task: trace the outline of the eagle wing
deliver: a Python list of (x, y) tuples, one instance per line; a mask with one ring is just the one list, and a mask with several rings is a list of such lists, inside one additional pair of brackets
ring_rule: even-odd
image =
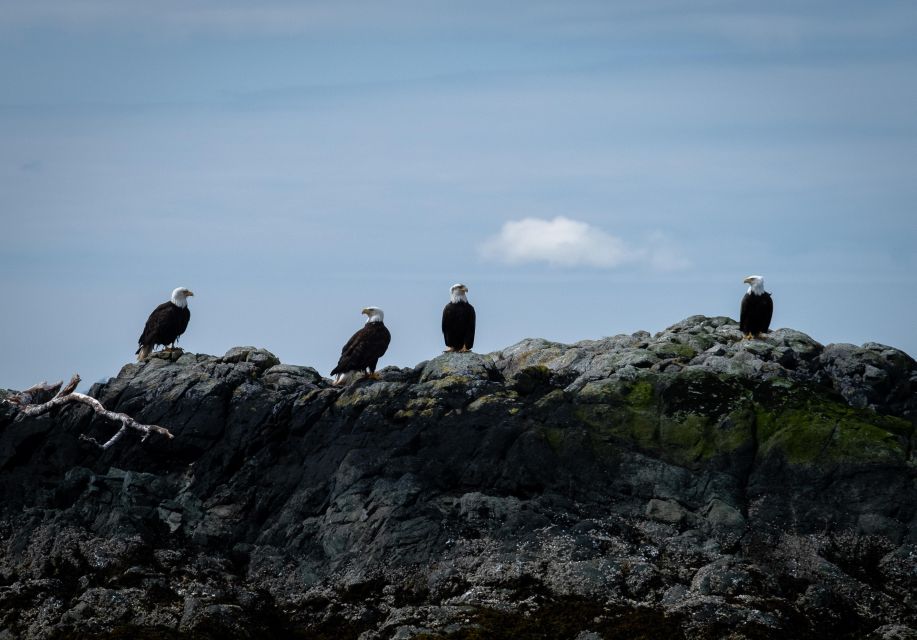
[(748, 326), (753, 305), (752, 296), (750, 293), (746, 293), (742, 298), (740, 310), (740, 330), (743, 334), (747, 334), (750, 330)]
[(164, 323), (168, 322), (170, 307), (175, 306), (168, 301), (159, 305), (152, 311), (147, 320), (141, 335), (138, 340), (138, 344), (142, 345), (147, 344), (153, 344), (156, 340)]
[(770, 294), (766, 292), (759, 295), (755, 295), (747, 292), (742, 299), (740, 310), (740, 331), (747, 333), (763, 330), (765, 331), (769, 328), (773, 313), (773, 301)]
[(466, 328), (464, 340), (465, 347), (470, 350), (473, 348), (474, 342), (476, 322), (476, 313), (473, 306), (469, 304), (468, 320), (468, 324)]
[(773, 301), (770, 293), (764, 293), (761, 300), (762, 314), (762, 320), (765, 327), (769, 328), (773, 314)]
[(386, 351), (390, 341), (390, 334), (387, 328), (381, 323), (373, 322), (365, 325), (350, 338), (343, 348), (338, 364), (330, 374), (334, 375), (351, 371), (361, 371), (376, 364), (375, 363)]
[(186, 307), (180, 308), (168, 301), (157, 306), (147, 319), (142, 333), (138, 340), (138, 344), (142, 347), (145, 345), (168, 344), (172, 342), (186, 330), (190, 320), (190, 310)]

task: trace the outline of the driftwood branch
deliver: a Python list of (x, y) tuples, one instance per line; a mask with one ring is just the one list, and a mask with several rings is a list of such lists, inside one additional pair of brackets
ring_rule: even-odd
[(74, 374), (71, 379), (66, 386), (57, 393), (57, 396), (64, 396), (73, 393), (81, 380), (80, 374)]
[(128, 429), (134, 429), (143, 432), (142, 442), (152, 433), (157, 433), (170, 439), (174, 436), (165, 428), (155, 425), (147, 425), (138, 422), (126, 414), (109, 411), (97, 400), (89, 396), (74, 391), (80, 381), (80, 376), (75, 374), (64, 388), (61, 382), (50, 384), (42, 382), (6, 401), (18, 407), (21, 416), (39, 416), (55, 407), (71, 402), (78, 402), (89, 406), (97, 414), (107, 419), (121, 423), (121, 428), (104, 444), (91, 437), (81, 434), (81, 439), (91, 442), (104, 449), (108, 449), (123, 436)]
[(41, 382), (7, 399), (9, 403), (19, 406), (23, 406), (44, 403), (57, 395), (62, 386), (62, 382), (50, 384), (46, 382)]

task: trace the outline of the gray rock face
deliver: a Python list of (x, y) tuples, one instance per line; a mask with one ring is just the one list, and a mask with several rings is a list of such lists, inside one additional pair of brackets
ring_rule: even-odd
[(567, 345), (528, 339), (494, 354), (442, 354), (411, 369), (383, 368), (381, 379), (335, 389), (312, 368), (282, 364), (266, 350), (238, 346), (221, 357), (182, 353), (129, 365), (90, 392), (109, 408), (172, 430), (175, 440), (126, 438), (105, 452), (78, 438), (84, 432), (103, 440), (117, 429), (77, 406), (34, 419), (15, 419), (15, 410), (0, 402), (0, 638), (120, 637), (155, 638), (199, 637), (442, 638), (610, 637), (755, 638), (912, 637), (917, 621), (917, 465), (913, 448), (917, 408), (917, 364), (901, 351), (877, 344), (823, 346), (796, 330), (778, 329), (762, 340), (742, 341), (735, 321), (693, 316), (654, 336), (644, 332)]

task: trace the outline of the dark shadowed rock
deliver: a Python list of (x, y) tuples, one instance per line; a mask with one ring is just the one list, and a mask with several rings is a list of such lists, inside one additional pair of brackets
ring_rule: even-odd
[(310, 367), (286, 365), (266, 350), (239, 346), (218, 357), (176, 351), (126, 365), (116, 377), (90, 391), (109, 408), (170, 429), (174, 440), (128, 436), (105, 452), (79, 438), (85, 433), (104, 440), (118, 429), (80, 406), (67, 407), (34, 419), (16, 419), (15, 408), (0, 402), (0, 541), (0, 638), (220, 637), (411, 638), (483, 637), (910, 638), (917, 623), (917, 462), (913, 449), (917, 407), (917, 365), (906, 353), (883, 345), (823, 345), (789, 328), (746, 342), (729, 318), (691, 317), (655, 335), (643, 332), (566, 345), (532, 338), (492, 354), (442, 353), (413, 368), (385, 367), (380, 381), (362, 380), (340, 390)]

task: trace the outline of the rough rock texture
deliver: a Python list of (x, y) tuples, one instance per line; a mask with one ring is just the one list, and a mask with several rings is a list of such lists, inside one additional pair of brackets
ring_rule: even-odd
[(917, 363), (900, 350), (876, 344), (822, 346), (804, 334), (782, 328), (762, 340), (742, 341), (734, 320), (695, 316), (653, 336), (645, 332), (568, 345), (529, 339), (492, 355), (445, 354), (410, 369), (385, 368), (380, 382), (362, 381), (340, 391), (311, 368), (281, 364), (270, 352), (250, 347), (235, 348), (222, 357), (189, 354), (126, 365), (116, 378), (91, 390), (108, 408), (172, 430), (175, 440), (126, 438), (103, 452), (77, 437), (84, 432), (103, 440), (116, 429), (82, 407), (68, 407), (37, 419), (15, 419), (15, 408), (0, 403), (0, 549), (0, 639), (13, 638), (572, 638), (915, 638), (917, 625), (917, 460), (913, 449), (917, 407)]

